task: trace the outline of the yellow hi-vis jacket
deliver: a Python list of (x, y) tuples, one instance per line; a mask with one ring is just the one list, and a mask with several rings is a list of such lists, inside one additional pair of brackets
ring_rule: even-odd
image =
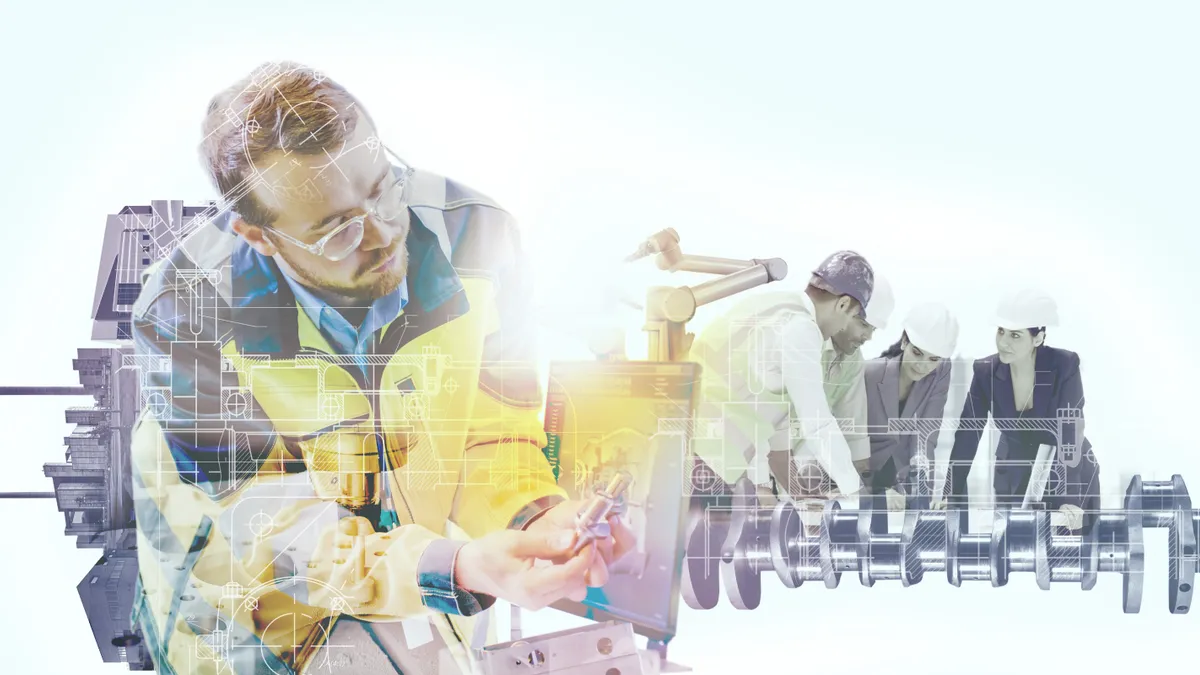
[[(252, 250), (228, 228), (233, 214), (216, 214), (148, 272), (133, 318), (137, 366), (143, 371), (142, 416), (133, 432), (131, 469), (138, 530), (140, 593), (134, 611), (160, 673), (298, 673), (322, 665), (312, 662), (343, 615), (372, 622), (429, 621), (442, 651), (437, 672), (468, 671), (475, 616), (495, 600), (455, 588), (452, 567), (464, 539), (523, 524), (565, 498), (542, 451), (546, 441), (539, 419), (542, 396), (534, 361), (530, 290), (515, 222), (488, 199), (444, 178), (417, 171), (410, 203), (408, 305), (375, 339), (365, 374), (352, 357), (337, 355), (293, 297), (276, 263)], [(398, 527), (385, 529), (394, 512)]]

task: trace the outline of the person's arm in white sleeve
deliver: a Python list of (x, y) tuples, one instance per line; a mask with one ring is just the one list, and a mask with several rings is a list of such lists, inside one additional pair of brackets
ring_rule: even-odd
[(853, 463), (851, 451), (828, 404), (824, 389), (824, 375), (821, 363), (821, 354), (824, 340), (818, 328), (809, 318), (801, 316), (794, 319), (785, 326), (782, 337), (783, 367), (783, 383), (796, 415), (796, 421), (801, 427), (806, 447), (810, 448), (819, 464), (835, 483), (840, 494), (848, 495), (858, 492), (863, 484)]
[(861, 473), (870, 457), (870, 443), (867, 431), (868, 417), (868, 406), (864, 376), (864, 363), (860, 356), (855, 355), (854, 360), (845, 366), (852, 371), (850, 375), (852, 379), (847, 392), (833, 403), (832, 414), (842, 425), (844, 437), (849, 448), (850, 456)]

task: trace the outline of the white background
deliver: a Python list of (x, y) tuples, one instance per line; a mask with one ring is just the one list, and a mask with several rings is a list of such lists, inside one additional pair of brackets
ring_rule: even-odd
[[(155, 199), (205, 200), (214, 196), (195, 155), (202, 113), (211, 95), (265, 60), (290, 58), (318, 67), (352, 90), (372, 112), (387, 143), (414, 164), (452, 176), (497, 198), (522, 220), (542, 284), (547, 358), (581, 358), (589, 353), (565, 327), (593, 308), (585, 291), (611, 278), (614, 260), (661, 227), (676, 227), (688, 252), (737, 257), (784, 257), (798, 282), (810, 266), (834, 248), (858, 248), (890, 279), (898, 296), (897, 320), (916, 302), (941, 299), (960, 315), (963, 354), (990, 354), (994, 299), (1013, 286), (1037, 284), (1057, 296), (1064, 321), (1048, 341), (1082, 354), (1089, 430), (1111, 490), (1116, 474), (1200, 479), (1189, 395), (1195, 383), (1198, 132), (1196, 8), (1189, 3), (768, 3), (340, 2), (11, 3), (0, 10), (0, 54), (5, 64), (0, 124), (5, 159), (0, 171), (8, 217), (0, 286), (5, 293), (2, 384), (75, 385), (69, 361), (90, 336), (90, 310), (105, 214)], [(1018, 575), (1003, 590), (977, 584), (955, 590), (937, 576), (910, 590), (889, 582), (867, 590), (848, 577), (836, 592), (810, 586), (788, 592), (771, 577), (757, 612), (682, 610), (672, 657), (700, 672), (945, 673), (1194, 671), (1197, 617), (1167, 615), (1165, 533), (1147, 536), (1147, 595), (1140, 615), (1122, 615), (1120, 578), (1105, 576), (1090, 594), (1067, 586), (1039, 592), (1031, 575)], [(75, 587), (99, 553), (75, 550), (51, 501), (0, 504), (6, 673), (116, 673), (123, 667), (101, 665)], [(48, 490), (41, 463), (61, 460), (65, 399), (0, 399), (6, 427), (3, 490)], [(658, 273), (647, 260), (628, 283), (690, 283)], [(565, 625), (548, 611), (526, 621), (532, 629)], [(897, 328), (867, 346), (871, 356), (897, 337)]]

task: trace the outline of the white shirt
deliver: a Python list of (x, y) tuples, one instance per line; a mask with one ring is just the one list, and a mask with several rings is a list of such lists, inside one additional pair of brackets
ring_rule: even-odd
[(838, 425), (839, 416), (866, 430), (866, 408), (865, 385), (861, 377), (861, 357), (858, 364), (859, 376), (855, 377), (849, 392), (835, 403), (837, 411), (831, 409), (825, 386), (828, 372), (822, 359), (828, 343), (815, 322), (815, 309), (806, 294), (799, 294), (802, 310), (792, 315), (779, 331), (762, 331), (750, 362), (765, 389), (773, 393), (785, 393), (791, 406), (792, 438), (791, 451), (794, 463), (798, 466), (814, 460), (834, 482), (840, 495), (848, 495), (862, 490), (862, 480), (852, 461), (869, 457), (870, 445), (865, 433), (856, 439), (853, 450)]
[(864, 376), (864, 360), (860, 349), (848, 355), (838, 353), (831, 340), (826, 340), (822, 354), (824, 363), (828, 364), (825, 370), (825, 384), (826, 396), (834, 416), (840, 423), (853, 461), (867, 460), (870, 456), (870, 442), (867, 430), (869, 413)]

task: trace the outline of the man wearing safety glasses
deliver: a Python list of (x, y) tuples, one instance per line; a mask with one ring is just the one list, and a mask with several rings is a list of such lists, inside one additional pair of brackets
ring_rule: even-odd
[(311, 70), (291, 63), (267, 64), (212, 100), (200, 153), (225, 203), (148, 272), (133, 314), (136, 360), (143, 371), (144, 415), (134, 431), (131, 470), (139, 533), (140, 590), (135, 615), (160, 672), (302, 673), (306, 671), (436, 673), (469, 672), (470, 649), (486, 642), (485, 611), (498, 597), (534, 610), (604, 584), (610, 564), (629, 550), (633, 534), (616, 517), (607, 523), (610, 533), (573, 555), (574, 519), (582, 504), (565, 500), (544, 455), (527, 271), (514, 219), (487, 198), (453, 181), (410, 167), (380, 143), (370, 115), (343, 87)]

